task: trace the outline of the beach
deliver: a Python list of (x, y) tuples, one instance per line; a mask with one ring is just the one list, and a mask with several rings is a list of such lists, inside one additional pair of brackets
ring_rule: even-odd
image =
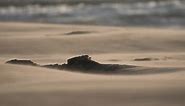
[[(0, 22), (0, 103), (1, 106), (52, 106), (50, 105), (59, 106), (63, 105), (68, 106), (185, 106), (185, 95), (184, 91), (185, 87), (184, 83), (185, 79), (185, 45), (185, 33), (184, 28), (167, 28), (145, 27), (122, 27), (87, 25), (68, 25), (32, 23), (16, 22)], [(60, 63), (58, 64), (66, 63), (66, 60), (74, 56), (82, 55), (83, 54), (88, 54), (92, 59), (104, 64), (117, 64), (139, 66), (129, 69), (128, 73), (120, 72), (120, 74), (111, 74), (107, 75), (101, 74), (74, 72), (67, 70), (60, 70), (38, 67), (10, 64), (5, 64), (5, 62), (11, 59), (29, 59), (42, 65)]]

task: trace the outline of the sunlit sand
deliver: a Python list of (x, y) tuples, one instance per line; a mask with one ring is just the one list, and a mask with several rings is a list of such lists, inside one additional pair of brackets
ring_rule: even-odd
[[(5, 106), (60, 106), (64, 105), (65, 106), (184, 106), (185, 92), (184, 94), (185, 70), (185, 33), (184, 29), (160, 28), (115, 27), (90, 26), (68, 25), (40, 24), (26, 23), (1, 22), (0, 25), (0, 105)], [(66, 63), (67, 58), (82, 54), (87, 54), (91, 56), (93, 60), (106, 64), (115, 64), (139, 66), (126, 70), (121, 70), (119, 74), (113, 74), (83, 73), (79, 71), (59, 70), (40, 67), (10, 64), (5, 64), (5, 62), (11, 59), (29, 59), (41, 65), (60, 63)], [(141, 59), (138, 62), (137, 59)]]

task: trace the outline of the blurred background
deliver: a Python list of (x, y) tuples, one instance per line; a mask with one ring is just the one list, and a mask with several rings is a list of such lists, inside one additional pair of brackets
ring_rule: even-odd
[(167, 27), (185, 27), (185, 0), (0, 0), (0, 21), (8, 21), (39, 22), (46, 23), (69, 24), (82, 24), (99, 25), (120, 26), (136, 26)]

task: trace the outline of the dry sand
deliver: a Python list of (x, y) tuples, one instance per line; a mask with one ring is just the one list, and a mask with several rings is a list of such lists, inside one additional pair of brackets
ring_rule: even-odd
[[(158, 28), (145, 28), (113, 27), (89, 26), (67, 25), (39, 24), (27, 23), (0, 22), (0, 106), (184, 106), (185, 104), (185, 55), (185, 33), (184, 29), (170, 28), (172, 29)], [(102, 63), (125, 64), (141, 66), (131, 69), (132, 73), (128, 74), (120, 73), (120, 75), (109, 75), (87, 74), (77, 72), (63, 71), (36, 67), (16, 65), (4, 64), (7, 60), (14, 58), (29, 59), (40, 64), (59, 63), (63, 63), (69, 57), (82, 54), (89, 54), (95, 60)], [(132, 61), (137, 58), (154, 58), (154, 60), (148, 61)]]

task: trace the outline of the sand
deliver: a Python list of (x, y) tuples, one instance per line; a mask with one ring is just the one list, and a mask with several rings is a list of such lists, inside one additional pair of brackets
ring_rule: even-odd
[[(92, 26), (68, 25), (40, 24), (31, 23), (0, 22), (0, 105), (3, 106), (70, 106), (185, 106), (185, 65), (185, 31), (181, 28), (158, 28), (124, 27), (114, 27)], [(65, 70), (64, 71), (37, 67), (19, 65), (5, 64), (6, 61), (13, 58), (24, 59), (30, 59), (39, 64), (64, 63), (68, 57), (87, 53), (95, 60), (101, 63), (120, 64), (142, 66), (131, 69), (132, 73), (121, 73), (118, 75), (88, 74), (77, 72), (72, 72)], [(149, 61), (133, 61), (137, 58), (154, 58)]]

